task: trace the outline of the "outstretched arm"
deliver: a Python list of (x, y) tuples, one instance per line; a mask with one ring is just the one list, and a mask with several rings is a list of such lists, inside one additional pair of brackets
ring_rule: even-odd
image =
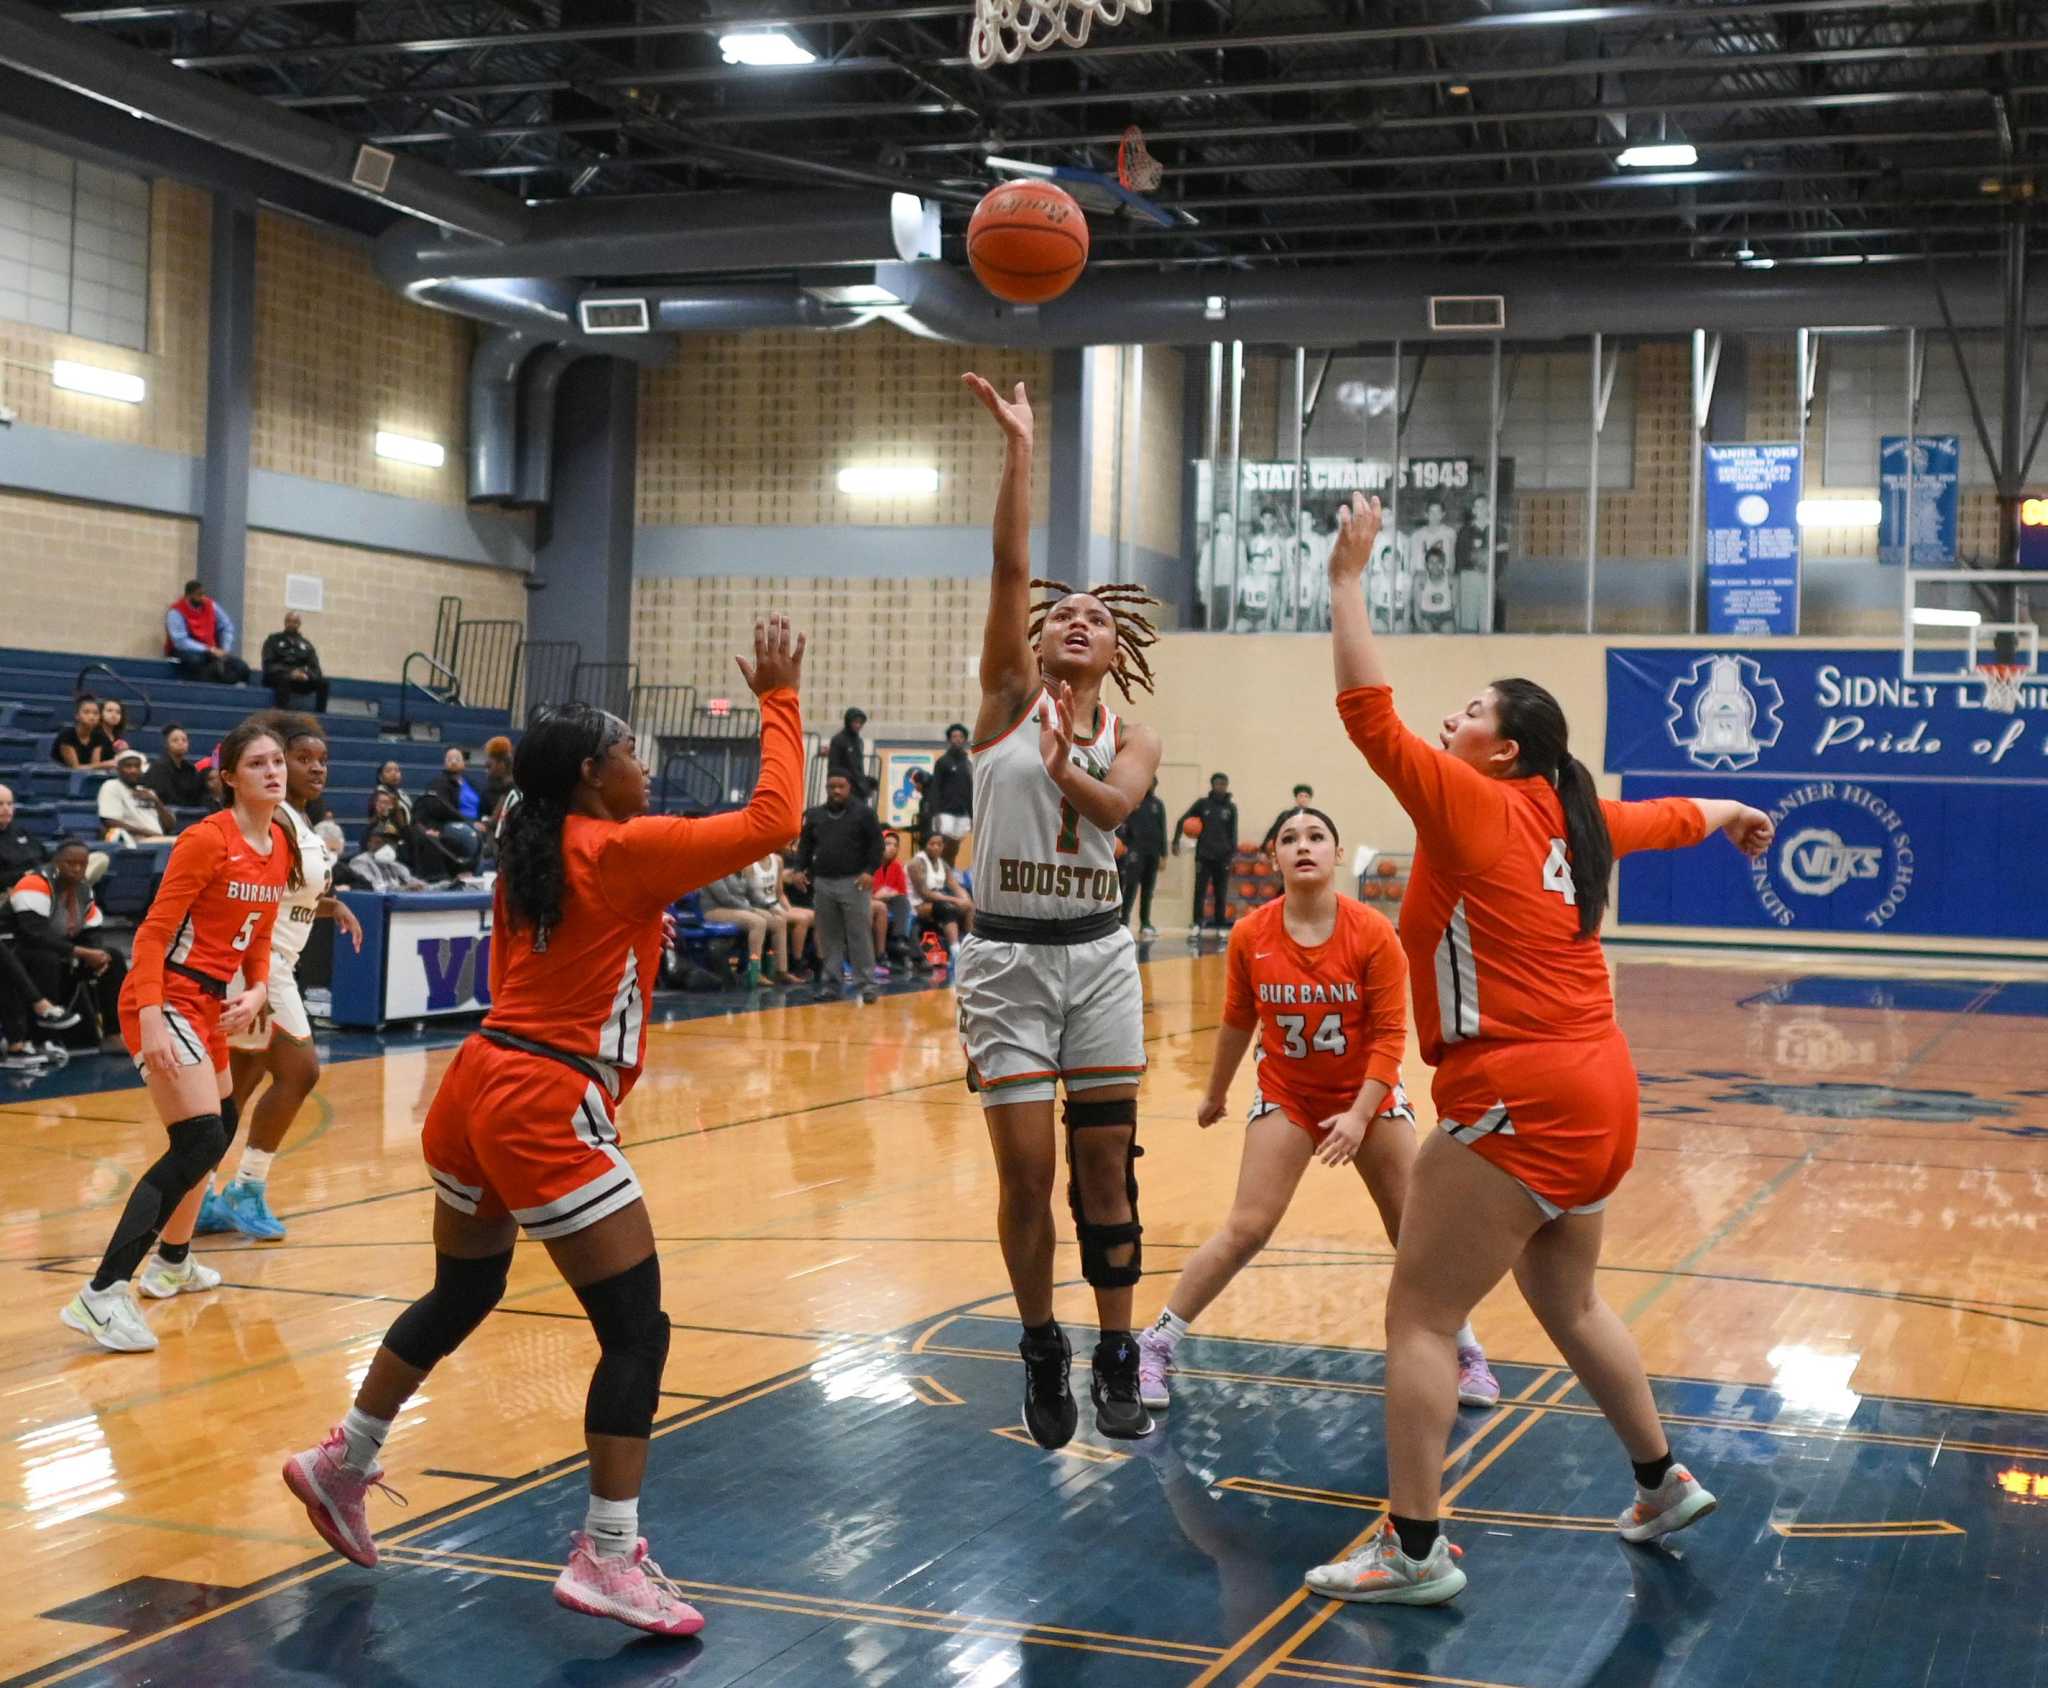
[(1250, 942), (1248, 928), (1241, 923), (1233, 932), (1226, 956), (1226, 992), (1215, 1044), (1207, 1088), (1197, 1111), (1197, 1123), (1204, 1128), (1214, 1123), (1226, 1110), (1229, 1085), (1258, 1032), (1256, 999), (1250, 975)]
[(1041, 718), (1041, 755), (1049, 778), (1078, 813), (1105, 831), (1114, 831), (1144, 800), (1159, 763), (1162, 746), (1158, 734), (1147, 726), (1132, 724), (1105, 777), (1098, 779), (1070, 759), (1074, 740), (1073, 697), (1070, 686), (1062, 680), (1049, 690), (1053, 704), (1049, 719)]
[(1389, 686), (1390, 679), (1377, 648), (1361, 585), (1381, 528), (1381, 501), (1353, 492), (1348, 504), (1338, 506), (1338, 530), (1327, 564), (1330, 587), (1336, 685), (1340, 692), (1363, 686)]
[(1616, 858), (1645, 850), (1673, 850), (1697, 845), (1715, 831), (1723, 831), (1744, 855), (1759, 856), (1769, 847), (1776, 829), (1765, 813), (1733, 800), (1669, 797), (1631, 801), (1603, 800), (1601, 805)]
[(1034, 421), (1023, 382), (1006, 402), (981, 375), (964, 374), (964, 383), (996, 421), (1005, 438), (1005, 459), (993, 522), (993, 574), (979, 672), (983, 698), (975, 739), (979, 743), (1009, 728), (1027, 705), (1038, 681), (1036, 658), (1030, 643), (1030, 522)]

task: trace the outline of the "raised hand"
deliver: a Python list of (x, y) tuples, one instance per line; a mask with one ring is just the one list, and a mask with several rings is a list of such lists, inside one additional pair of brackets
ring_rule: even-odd
[(1032, 446), (1034, 439), (1034, 421), (1024, 382), (1016, 383), (1012, 398), (1006, 402), (987, 379), (971, 372), (963, 375), (963, 382), (995, 419), (1010, 443), (1027, 448)]
[(772, 613), (763, 620), (757, 620), (754, 629), (754, 657), (751, 663), (743, 656), (734, 658), (752, 692), (758, 697), (780, 687), (799, 688), (801, 662), (806, 644), (805, 634), (793, 634), (787, 615)]
[(1041, 756), (1048, 775), (1057, 785), (1071, 765), (1070, 758), (1074, 743), (1074, 696), (1070, 685), (1063, 680), (1048, 684), (1047, 691), (1053, 708), (1041, 717)]
[(1757, 809), (1745, 806), (1721, 828), (1726, 836), (1747, 856), (1756, 857), (1761, 855), (1769, 848), (1775, 833), (1774, 824), (1768, 815)]
[(1338, 507), (1338, 532), (1327, 562), (1328, 574), (1332, 584), (1350, 584), (1362, 577), (1371, 559), (1382, 525), (1382, 505), (1377, 495), (1369, 499), (1361, 493), (1353, 492), (1348, 502)]

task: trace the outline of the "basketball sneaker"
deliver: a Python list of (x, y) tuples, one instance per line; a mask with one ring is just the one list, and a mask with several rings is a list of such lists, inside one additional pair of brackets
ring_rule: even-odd
[(1696, 1481), (1683, 1465), (1673, 1465), (1656, 1491), (1637, 1488), (1635, 1503), (1618, 1517), (1617, 1528), (1623, 1539), (1633, 1543), (1645, 1543), (1685, 1528), (1716, 1510), (1717, 1498)]
[(282, 1477), (289, 1490), (304, 1504), (313, 1527), (333, 1549), (360, 1566), (375, 1567), (380, 1556), (366, 1517), (365, 1496), (374, 1487), (403, 1507), (405, 1498), (384, 1482), (381, 1465), (361, 1474), (346, 1464), (347, 1441), (341, 1429), (336, 1426), (319, 1446), (293, 1455), (283, 1466)]
[(232, 1213), (225, 1207), (220, 1195), (210, 1186), (203, 1197), (194, 1228), (194, 1235), (224, 1234), (238, 1230)]
[(157, 1337), (142, 1316), (128, 1284), (122, 1283), (97, 1292), (87, 1283), (60, 1312), (60, 1320), (70, 1328), (90, 1336), (102, 1346), (116, 1352), (151, 1352), (159, 1346)]
[(649, 1557), (646, 1538), (639, 1538), (631, 1555), (599, 1556), (587, 1534), (576, 1532), (571, 1557), (554, 1586), (554, 1597), (561, 1606), (587, 1615), (611, 1618), (652, 1634), (678, 1638), (696, 1635), (704, 1626), (705, 1618), (682, 1598), (681, 1591)]
[(282, 1240), (286, 1235), (286, 1227), (271, 1211), (267, 1202), (267, 1185), (236, 1179), (220, 1192), (219, 1201), (235, 1229), (255, 1240)]
[(1117, 1439), (1140, 1439), (1152, 1433), (1155, 1425), (1140, 1396), (1140, 1351), (1137, 1339), (1125, 1331), (1099, 1340), (1092, 1361), (1091, 1397), (1096, 1410), (1096, 1426), (1100, 1434)]
[(1143, 1406), (1151, 1410), (1164, 1410), (1170, 1407), (1169, 1377), (1174, 1368), (1173, 1348), (1148, 1329), (1138, 1335), (1139, 1359), (1139, 1397)]
[(1454, 1561), (1463, 1554), (1440, 1534), (1425, 1558), (1412, 1560), (1402, 1550), (1390, 1517), (1372, 1534), (1357, 1553), (1343, 1560), (1310, 1569), (1303, 1578), (1310, 1590), (1346, 1602), (1431, 1605), (1450, 1600), (1466, 1586), (1467, 1577)]
[(175, 1265), (154, 1253), (138, 1275), (136, 1286), (143, 1294), (156, 1299), (168, 1299), (178, 1295), (214, 1290), (222, 1281), (221, 1274), (192, 1256)]
[(1063, 1447), (1072, 1439), (1078, 1423), (1078, 1409), (1070, 1388), (1071, 1345), (1063, 1330), (1055, 1322), (1050, 1338), (1036, 1340), (1027, 1333), (1018, 1344), (1024, 1362), (1025, 1382), (1022, 1412), (1022, 1424), (1040, 1446), (1052, 1451)]
[(1457, 1349), (1458, 1371), (1458, 1404), (1463, 1407), (1492, 1407), (1499, 1402), (1500, 1386), (1487, 1364), (1483, 1350), (1476, 1345)]

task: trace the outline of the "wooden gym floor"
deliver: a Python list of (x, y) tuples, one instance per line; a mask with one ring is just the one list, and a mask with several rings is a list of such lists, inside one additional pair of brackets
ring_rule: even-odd
[[(143, 1096), (109, 1063), (102, 1092), (2, 1096), (0, 1537), (8, 1683), (945, 1684), (1554, 1684), (2048, 1684), (2048, 975), (2002, 964), (1616, 949), (1617, 994), (1645, 1084), (1642, 1153), (1610, 1216), (1604, 1289), (1639, 1337), (1684, 1458), (1722, 1497), (1722, 1512), (1662, 1554), (1620, 1547), (1605, 1521), (1627, 1498), (1628, 1467), (1509, 1287), (1476, 1315), (1505, 1389), (1500, 1410), (1463, 1413), (1448, 1485), (1471, 1589), (1431, 1612), (1338, 1607), (1303, 1595), (1298, 1575), (1366, 1528), (1384, 1484), (1377, 1379), (1389, 1250), (1355, 1177), (1313, 1167), (1275, 1245), (1198, 1326), (1166, 1425), (1146, 1444), (1107, 1446), (1084, 1434), (1058, 1457), (1018, 1443), (1014, 1327), (992, 1229), (993, 1176), (942, 990), (893, 993), (874, 1006), (766, 1007), (661, 1025), (624, 1126), (653, 1209), (674, 1336), (642, 1525), (711, 1622), (699, 1643), (660, 1644), (557, 1610), (545, 1589), (583, 1506), (579, 1417), (595, 1344), (539, 1248), (521, 1246), (506, 1303), (412, 1403), (386, 1453), (407, 1511), (372, 1497), (387, 1563), (366, 1573), (324, 1552), (276, 1477), (280, 1460), (338, 1417), (389, 1319), (428, 1280), (430, 1203), (415, 1128), (451, 1046), (403, 1039), (332, 1065), (272, 1178), (287, 1242), (201, 1241), (222, 1290), (146, 1309), (164, 1344), (154, 1356), (103, 1355), (56, 1321), (159, 1135)], [(1228, 1204), (1238, 1136), (1191, 1123), (1221, 1004), (1221, 959), (1162, 943), (1147, 968), (1152, 1069), (1143, 1093), (1144, 1316)], [(1066, 1244), (1060, 1305), (1084, 1363), (1092, 1308)]]

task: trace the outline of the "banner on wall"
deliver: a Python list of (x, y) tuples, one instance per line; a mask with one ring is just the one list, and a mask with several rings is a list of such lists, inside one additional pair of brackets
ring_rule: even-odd
[(1905, 559), (1908, 488), (1910, 480), (1912, 510), (1911, 567), (1955, 567), (1958, 553), (1960, 436), (1915, 436), (1910, 457), (1906, 437), (1889, 435), (1880, 439), (1879, 481), (1881, 502), (1879, 562), (1897, 566)]
[(1800, 559), (1797, 507), (1800, 494), (1802, 448), (1798, 443), (1704, 445), (1706, 572), (1710, 634), (1789, 636), (1797, 633)]
[(478, 907), (396, 906), (390, 914), (383, 1019), (399, 1020), (479, 1012), (489, 1007), (491, 999), (489, 980), (492, 910), (488, 898), (477, 898)]

